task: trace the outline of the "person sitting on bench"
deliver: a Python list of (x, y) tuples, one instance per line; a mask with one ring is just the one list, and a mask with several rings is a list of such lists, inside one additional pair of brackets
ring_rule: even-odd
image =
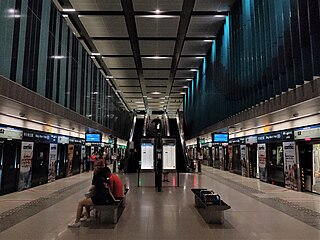
[[(90, 189), (94, 188), (94, 192), (93, 196), (86, 198), (82, 200), (78, 203), (76, 218), (74, 222), (68, 225), (68, 227), (75, 228), (80, 227), (80, 219), (83, 211), (83, 207), (87, 208), (86, 209), (86, 214), (84, 220), (90, 219), (90, 206), (95, 205), (104, 205), (113, 204), (117, 199), (113, 195), (113, 190), (117, 195), (115, 196), (119, 197), (121, 195), (118, 189), (118, 184), (111, 183), (114, 185), (111, 189), (110, 181), (109, 177), (112, 177), (114, 183), (114, 177), (111, 176), (111, 172), (109, 168), (103, 168), (96, 171), (93, 177), (92, 183), (92, 187)], [(119, 183), (118, 179), (116, 182)]]
[(124, 195), (124, 189), (122, 181), (119, 176), (112, 173), (111, 174), (111, 170), (107, 167), (105, 167), (104, 170), (106, 173), (109, 183), (110, 192), (111, 192), (113, 196), (116, 200), (119, 200), (123, 199)]

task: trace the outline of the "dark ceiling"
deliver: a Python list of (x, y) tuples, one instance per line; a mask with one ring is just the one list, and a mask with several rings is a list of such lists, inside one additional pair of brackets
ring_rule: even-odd
[(201, 65), (202, 59), (210, 48), (215, 37), (225, 20), (227, 14), (235, 0), (53, 0), (57, 7), (62, 13), (72, 30), (92, 57), (93, 61), (101, 70), (122, 99), (128, 109), (145, 110), (149, 112), (153, 111), (166, 110), (169, 114), (174, 114), (177, 109), (181, 109), (184, 95), (187, 89), (188, 81), (193, 78), (195, 73), (192, 69), (196, 69)]

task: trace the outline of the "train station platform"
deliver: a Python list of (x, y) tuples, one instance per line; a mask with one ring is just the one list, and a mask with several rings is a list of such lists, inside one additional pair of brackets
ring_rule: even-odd
[[(180, 187), (176, 187), (177, 183), (176, 175), (169, 173), (170, 182), (163, 185), (162, 192), (157, 192), (154, 186), (154, 176), (150, 173), (142, 173), (138, 184), (137, 174), (119, 174), (123, 181), (130, 189), (126, 197), (126, 207), (117, 224), (99, 224), (93, 223), (83, 224), (80, 228), (70, 229), (67, 225), (74, 220), (78, 201), (83, 198), (91, 183), (92, 172), (79, 174), (20, 192), (0, 196), (0, 240), (28, 239), (33, 240), (54, 239), (58, 240), (89, 239), (131, 239), (180, 239), (247, 240), (267, 239), (278, 240), (320, 240), (320, 195), (308, 193), (297, 192), (262, 182), (257, 179), (251, 179), (209, 167), (203, 166), (201, 174), (195, 173), (180, 174)], [(194, 196), (190, 189), (203, 187), (214, 190), (231, 208), (225, 212), (225, 224), (207, 224), (194, 207)]]

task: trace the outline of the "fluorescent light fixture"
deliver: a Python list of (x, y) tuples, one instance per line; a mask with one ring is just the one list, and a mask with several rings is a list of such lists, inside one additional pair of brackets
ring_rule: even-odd
[(205, 42), (213, 42), (215, 40), (205, 39), (207, 40), (202, 40)]
[(198, 56), (198, 57), (195, 58), (197, 59), (204, 59), (206, 57), (202, 57)]
[(197, 72), (199, 70), (195, 69), (190, 69), (190, 71)]
[(158, 9), (157, 9), (153, 12), (156, 14), (160, 14), (162, 12)]
[(92, 52), (91, 55), (94, 56), (100, 56), (102, 54), (100, 53), (96, 53)]
[(160, 15), (144, 15), (140, 17), (151, 18), (172, 18), (177, 16), (169, 15), (162, 15), (158, 14)]
[(66, 57), (62, 56), (52, 56), (49, 58), (58, 59), (62, 59)]
[(189, 79), (191, 78), (187, 79), (185, 80), (187, 81), (193, 81), (193, 79)]
[(159, 95), (163, 93), (156, 91), (154, 92), (151, 93), (151, 94), (155, 95)]
[(155, 56), (150, 56), (152, 57), (144, 57), (142, 58), (151, 59), (157, 60), (166, 59), (170, 59), (171, 57)]
[(14, 9), (8, 9), (8, 13), (14, 14), (18, 12), (18, 10)]
[(180, 94), (187, 94), (184, 92), (180, 92)]
[(187, 89), (190, 87), (186, 86), (181, 87)]
[(110, 79), (115, 78), (113, 76), (109, 75), (108, 74), (107, 78)]
[(91, 56), (91, 59), (95, 59), (95, 56)]
[(62, 9), (63, 12), (75, 12), (77, 10), (70, 8), (68, 9)]
[(223, 15), (214, 15), (215, 18), (225, 18), (227, 16)]

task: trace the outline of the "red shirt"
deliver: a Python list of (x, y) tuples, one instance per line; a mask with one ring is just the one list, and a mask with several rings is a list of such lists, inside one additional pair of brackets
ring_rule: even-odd
[(110, 188), (111, 191), (115, 199), (122, 199), (124, 196), (124, 191), (122, 182), (119, 176), (115, 175), (116, 174), (111, 174), (109, 178)]

